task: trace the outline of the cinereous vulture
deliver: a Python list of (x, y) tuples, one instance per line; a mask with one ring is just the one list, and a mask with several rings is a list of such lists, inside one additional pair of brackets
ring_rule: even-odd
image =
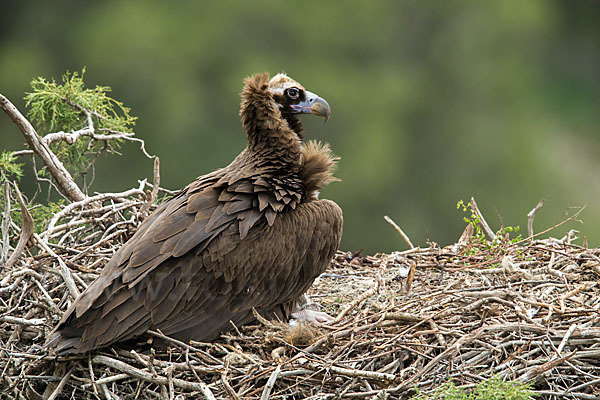
[(331, 174), (336, 160), (327, 146), (316, 142), (303, 143), (302, 128), (297, 116), (304, 113), (328, 118), (331, 114), (328, 103), (283, 73), (270, 78), (266, 72), (247, 78), (241, 94), (241, 122), (247, 134), (247, 146), (228, 166), (198, 178), (153, 212), (140, 226), (136, 233), (114, 254), (99, 276), (70, 307), (48, 338), (47, 346), (58, 353), (81, 353), (140, 336), (149, 330), (159, 330), (166, 335), (184, 341), (191, 339), (202, 341), (214, 340), (223, 331), (254, 321), (253, 308), (267, 318), (289, 319), (295, 304), (330, 263), (339, 245), (342, 232), (342, 211), (333, 201), (318, 199), (318, 190), (334, 179)]

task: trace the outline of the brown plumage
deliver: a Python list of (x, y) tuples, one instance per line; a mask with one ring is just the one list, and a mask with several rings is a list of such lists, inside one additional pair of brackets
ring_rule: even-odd
[(329, 105), (282, 73), (270, 79), (267, 73), (245, 79), (240, 114), (248, 139), (248, 146), (226, 167), (200, 177), (159, 208), (143, 222), (133, 237), (118, 250), (104, 268), (99, 278), (89, 286), (66, 312), (48, 340), (48, 346), (60, 353), (81, 353), (139, 336), (152, 329), (181, 340), (211, 340), (230, 328), (253, 320), (252, 308), (268, 317), (288, 318), (292, 306), (327, 267), (339, 245), (342, 229), (342, 212), (336, 204), (327, 200), (318, 200), (318, 190), (333, 180), (332, 171), (336, 160), (327, 146), (312, 142), (302, 144), (301, 127), (296, 114), (308, 112), (329, 118)]

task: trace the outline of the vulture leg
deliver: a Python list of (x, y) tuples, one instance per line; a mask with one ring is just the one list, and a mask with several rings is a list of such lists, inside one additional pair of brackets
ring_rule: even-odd
[(328, 314), (324, 312), (316, 311), (305, 309), (292, 313), (291, 317), (296, 320), (315, 324), (316, 325), (322, 325), (330, 323), (335, 319)]

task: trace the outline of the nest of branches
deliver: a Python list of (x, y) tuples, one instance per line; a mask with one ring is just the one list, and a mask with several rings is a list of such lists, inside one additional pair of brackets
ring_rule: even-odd
[[(65, 398), (113, 399), (156, 398), (165, 399), (198, 398), (262, 399), (407, 398), (418, 388), (422, 393), (432, 392), (449, 379), (467, 389), (494, 376), (531, 384), (532, 390), (547, 397), (597, 398), (600, 390), (600, 288), (600, 249), (590, 249), (570, 243), (570, 235), (561, 240), (524, 239), (520, 242), (498, 241), (491, 247), (473, 239), (471, 225), (459, 243), (443, 248), (435, 246), (367, 257), (339, 252), (330, 269), (317, 280), (310, 293), (312, 299), (336, 319), (327, 326), (292, 325), (259, 318), (255, 325), (237, 327), (213, 343), (180, 342), (150, 331), (145, 342), (135, 349), (115, 347), (81, 356), (57, 357), (47, 353), (42, 345), (47, 335), (76, 296), (97, 277), (105, 263), (151, 210), (142, 181), (140, 187), (120, 194), (102, 194), (69, 205), (54, 217), (43, 234), (34, 234), (15, 259), (0, 270), (0, 356), (2, 397), (18, 399)], [(8, 237), (17, 238), (22, 232), (14, 221), (4, 221)], [(153, 349), (151, 342), (157, 336), (170, 343), (167, 349)]]
[[(212, 343), (181, 342), (152, 331), (135, 346), (115, 346), (80, 356), (54, 356), (43, 347), (46, 337), (72, 302), (100, 273), (105, 264), (152, 210), (161, 190), (159, 186), (158, 159), (154, 158), (154, 181), (120, 193), (103, 193), (90, 196), (80, 188), (53, 151), (61, 143), (82, 143), (90, 157), (116, 140), (139, 142), (145, 154), (144, 142), (125, 129), (132, 121), (123, 105), (103, 95), (106, 88), (83, 90), (83, 80), (74, 74), (65, 78), (63, 86), (41, 80), (33, 82), (44, 89), (29, 96), (35, 114), (60, 109), (62, 119), (78, 124), (69, 132), (52, 132), (42, 137), (9, 100), (0, 94), (0, 107), (11, 117), (26, 139), (29, 149), (0, 157), (17, 174), (14, 156), (39, 157), (52, 180), (40, 177), (68, 200), (40, 232), (30, 212), (34, 209), (0, 170), (3, 181), (0, 265), (0, 399), (134, 399), (143, 398), (266, 399), (409, 398), (418, 390), (422, 397), (434, 393), (449, 380), (466, 391), (493, 379), (529, 384), (530, 390), (546, 398), (600, 399), (600, 250), (574, 244), (572, 233), (561, 239), (543, 239), (552, 229), (533, 235), (533, 218), (541, 203), (529, 213), (528, 238), (511, 240), (506, 230), (499, 235), (493, 233), (471, 198), (467, 229), (454, 246), (415, 248), (400, 228), (388, 219), (409, 245), (411, 250), (365, 257), (339, 251), (328, 271), (320, 276), (310, 290), (310, 297), (335, 319), (325, 326), (281, 323), (258, 317), (254, 325), (236, 327)], [(152, 346), (157, 338), (170, 344), (166, 349)], [(124, 110), (125, 117), (115, 117), (114, 104)], [(577, 213), (561, 222), (573, 220)]]

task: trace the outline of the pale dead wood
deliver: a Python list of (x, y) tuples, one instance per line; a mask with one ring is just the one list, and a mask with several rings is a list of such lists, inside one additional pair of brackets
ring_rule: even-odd
[(20, 207), (21, 211), (22, 221), (22, 228), (19, 236), (19, 240), (12, 254), (8, 260), (6, 264), (9, 267), (13, 265), (20, 256), (25, 249), (27, 243), (33, 234), (34, 232), (34, 221), (31, 215), (28, 210), (24, 200), (20, 191), (15, 184), (15, 189)]
[(150, 197), (147, 204), (146, 210), (148, 210), (155, 201), (157, 197), (159, 191), (160, 183), (160, 161), (158, 157), (154, 157), (153, 178), (153, 185)]
[(574, 351), (566, 355), (557, 359), (553, 359), (539, 366), (534, 367), (530, 369), (525, 373), (517, 378), (518, 381), (525, 382), (529, 382), (532, 380), (561, 364), (575, 355), (577, 351)]
[(388, 216), (384, 216), (384, 218), (401, 236), (405, 242), (409, 245), (410, 249), (414, 249), (414, 246), (409, 238), (399, 226)]
[[(118, 140), (128, 141), (140, 143), (140, 147), (143, 153), (147, 158), (156, 159), (156, 156), (150, 155), (145, 148), (145, 144), (144, 140), (137, 138), (133, 132), (123, 132), (105, 128), (96, 129), (93, 123), (92, 115), (100, 119), (105, 119), (105, 117), (93, 111), (87, 110), (76, 104), (74, 104), (67, 99), (63, 99), (66, 103), (82, 112), (86, 117), (88, 125), (81, 129), (75, 131), (69, 132), (60, 131), (46, 134), (41, 140), (48, 145), (54, 142), (62, 140), (71, 145), (75, 143), (82, 137), (88, 137), (98, 141), (102, 141), (106, 142)], [(96, 132), (97, 130), (107, 132), (109, 134), (100, 134)], [(27, 154), (21, 151), (20, 154)]]
[(120, 193), (103, 193), (74, 202), (66, 206), (59, 212), (54, 215), (50, 221), (47, 229), (43, 235), (44, 240), (47, 241), (48, 237), (52, 233), (57, 222), (66, 215), (71, 213), (76, 209), (91, 205), (92, 203), (101, 202), (109, 200), (115, 200), (129, 197), (136, 194), (139, 195), (145, 195), (143, 189), (147, 181), (141, 180), (138, 188), (134, 188)]
[(29, 319), (7, 315), (0, 315), (0, 322), (7, 322), (13, 324), (28, 326), (40, 326), (44, 324), (46, 320), (45, 318), (35, 318)]
[(479, 219), (479, 224), (486, 234), (491, 241), (493, 241), (497, 238), (495, 234), (486, 221), (482, 213), (479, 209), (475, 200), (474, 197), (471, 197), (470, 202), (471, 207), (474, 212), (475, 212)]
[(578, 208), (574, 214), (563, 219), (551, 227), (547, 228), (542, 231), (535, 234), (531, 235), (516, 242), (512, 245), (519, 245), (526, 241), (530, 241), (535, 238), (546, 234), (571, 221), (576, 221), (580, 214), (587, 208), (583, 206)]
[(3, 187), (3, 192), (5, 201), (4, 210), (2, 217), (2, 223), (1, 227), (2, 235), (2, 248), (0, 252), (0, 264), (4, 265), (4, 264), (8, 258), (8, 254), (10, 249), (9, 231), (11, 222), (10, 209), (11, 211), (10, 196), (10, 183), (7, 181), (5, 181)]
[(346, 314), (356, 307), (366, 299), (374, 295), (379, 291), (380, 285), (380, 279), (375, 279), (374, 286), (370, 289), (362, 294), (341, 310), (331, 323), (335, 324), (339, 322), (343, 319)]
[(261, 400), (267, 400), (270, 398), (271, 392), (280, 373), (281, 369), (281, 365), (278, 365), (272, 373), (269, 378), (264, 388), (261, 396)]
[(49, 246), (40, 236), (34, 233), (33, 236), (42, 249), (44, 250), (51, 256), (59, 263), (59, 272), (69, 290), (71, 297), (75, 300), (80, 294), (72, 275), (71, 271), (62, 258), (55, 252)]
[(55, 400), (61, 393), (65, 385), (70, 378), (74, 370), (72, 367), (65, 375), (61, 380), (56, 388), (51, 394), (48, 398), (48, 400)]
[(545, 201), (546, 200), (542, 199), (538, 203), (527, 215), (528, 219), (527, 229), (528, 235), (529, 237), (533, 237), (534, 233), (533, 228), (533, 224), (535, 216), (535, 215), (543, 205)]
[[(133, 367), (126, 363), (113, 358), (101, 355), (98, 355), (92, 358), (92, 363), (105, 365), (127, 374), (130, 376), (146, 381), (163, 385), (168, 384), (168, 378), (161, 376), (156, 376), (153, 374)], [(207, 385), (202, 382), (190, 382), (179, 379), (173, 379), (173, 384), (178, 387), (189, 390), (193, 390), (200, 391), (206, 399), (215, 399)]]
[(240, 398), (236, 392), (231, 386), (227, 377), (227, 370), (223, 370), (221, 374), (221, 381), (225, 390), (226, 393), (230, 399), (236, 400), (240, 400)]
[(81, 201), (86, 197), (62, 163), (50, 149), (48, 145), (38, 134), (31, 124), (11, 102), (4, 96), (0, 93), (0, 108), (2, 108), (22, 132), (29, 146), (43, 161), (49, 172), (55, 180), (60, 192), (72, 201)]
[(46, 134), (42, 139), (47, 145), (57, 141), (64, 141), (69, 144), (73, 144), (82, 137), (89, 137), (94, 139), (103, 141), (118, 140), (129, 140), (135, 133), (130, 133), (120, 132), (106, 135), (104, 134), (97, 134), (92, 119), (92, 115), (102, 118), (99, 114), (90, 112), (78, 106), (76, 107), (86, 115), (88, 125), (81, 129), (75, 131), (69, 132), (60, 131)]

